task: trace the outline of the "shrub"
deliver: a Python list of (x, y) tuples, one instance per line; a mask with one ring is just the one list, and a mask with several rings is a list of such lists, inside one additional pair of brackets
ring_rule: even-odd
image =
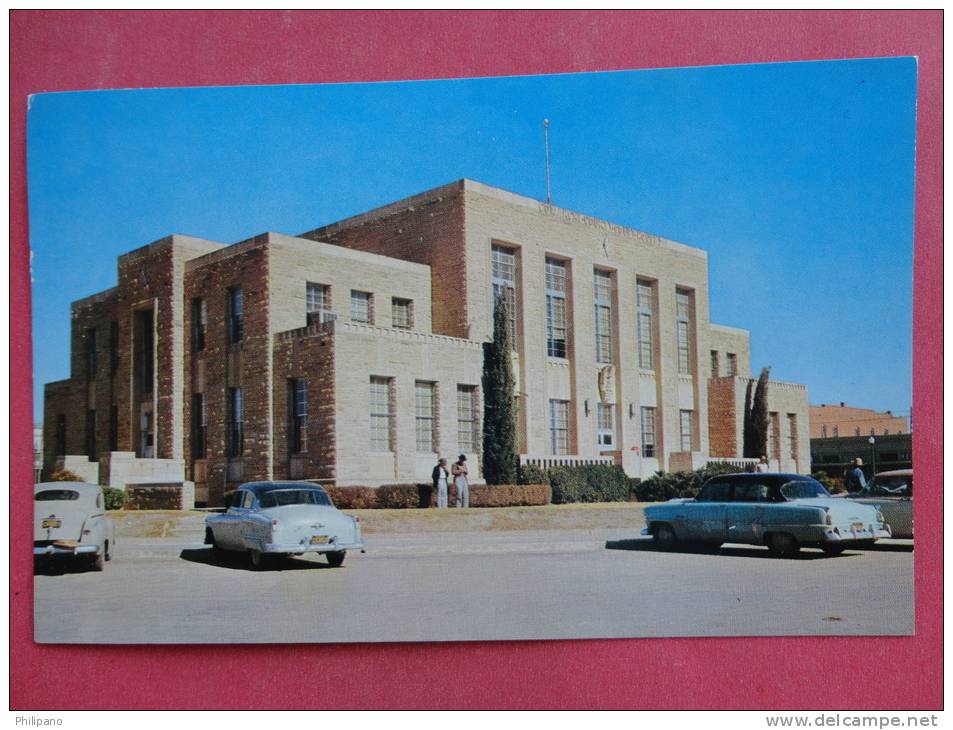
[(552, 500), (554, 504), (563, 504), (583, 501), (583, 496), (588, 491), (585, 476), (578, 467), (569, 467), (561, 466), (548, 469), (549, 480), (552, 490)]
[(517, 478), (517, 483), (521, 485), (545, 484), (548, 485), (549, 481), (547, 470), (535, 465), (529, 464), (519, 466)]
[(370, 509), (378, 506), (377, 492), (374, 488), (363, 486), (324, 486), (325, 490), (331, 498), (336, 507), (340, 509)]
[(122, 509), (126, 499), (126, 495), (123, 490), (111, 487), (106, 486), (102, 487), (104, 504), (106, 510), (118, 510)]
[(812, 474), (813, 478), (818, 481), (832, 494), (839, 493), (845, 491), (843, 483), (838, 483), (825, 472), (819, 471)]
[(420, 495), (417, 484), (392, 484), (388, 485), (383, 485), (377, 488), (377, 501), (380, 508), (392, 509), (397, 508), (407, 508), (418, 507), (420, 504)]
[(50, 481), (57, 482), (83, 482), (84, 480), (74, 473), (67, 470), (59, 470), (50, 475)]
[(579, 467), (585, 479), (587, 488), (582, 497), (581, 501), (590, 502), (600, 502), (627, 501), (629, 494), (629, 481), (621, 466), (605, 464), (596, 464)]
[(676, 498), (687, 498), (696, 496), (702, 485), (710, 478), (717, 475), (739, 472), (737, 467), (724, 462), (711, 462), (700, 469), (693, 471), (669, 472), (658, 472), (651, 477), (640, 482), (636, 488), (637, 500), (647, 502), (664, 501)]
[(471, 507), (536, 506), (550, 504), (552, 492), (550, 485), (540, 484), (526, 484), (524, 485), (471, 485), (469, 489), (469, 502)]

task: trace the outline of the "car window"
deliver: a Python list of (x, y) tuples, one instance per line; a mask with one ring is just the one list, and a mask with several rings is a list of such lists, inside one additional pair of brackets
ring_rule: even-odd
[(818, 481), (811, 479), (804, 479), (789, 482), (783, 485), (780, 490), (782, 495), (787, 499), (791, 500), (796, 499), (806, 499), (818, 497), (829, 497), (830, 495), (824, 487)]
[(871, 495), (889, 497), (907, 497), (912, 495), (912, 476), (877, 476), (871, 482), (869, 486), (869, 491)]
[(324, 491), (313, 489), (294, 489), (282, 488), (270, 491), (261, 495), (259, 499), (261, 508), (275, 507), (299, 504), (306, 504), (326, 506), (331, 506), (331, 501)]
[(750, 483), (737, 483), (734, 488), (733, 501), (738, 502), (764, 502), (768, 500), (769, 488), (766, 484)]
[(232, 498), (230, 506), (233, 507), (241, 507), (244, 499), (245, 492), (244, 490), (236, 491)]
[(246, 508), (251, 508), (253, 504), (254, 500), (254, 493), (250, 491), (244, 491), (244, 499), (241, 505)]
[(726, 482), (708, 482), (703, 488), (697, 499), (698, 501), (713, 502), (720, 502), (728, 500), (730, 492), (730, 485)]
[(74, 490), (62, 489), (51, 489), (38, 492), (35, 496), (35, 501), (75, 501), (79, 499), (79, 492)]
[(102, 502), (103, 497), (101, 492), (97, 492), (96, 499), (96, 508), (101, 509), (103, 505)]

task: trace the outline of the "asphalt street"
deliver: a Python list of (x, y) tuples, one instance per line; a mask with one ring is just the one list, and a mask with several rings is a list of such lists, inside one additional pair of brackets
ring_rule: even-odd
[(633, 528), (605, 530), (544, 530), (366, 535), (367, 554), (349, 553), (343, 568), (333, 569), (319, 556), (293, 558), (267, 571), (254, 571), (244, 556), (215, 559), (198, 534), (121, 540), (104, 573), (70, 571), (42, 573), (35, 577), (35, 637), (38, 642), (141, 643), (361, 642), (623, 637), (777, 635), (904, 635), (913, 633), (913, 553), (910, 541), (882, 541), (871, 550), (847, 552), (833, 559), (807, 548), (793, 561), (771, 557), (765, 548), (727, 545), (716, 551), (662, 552)]

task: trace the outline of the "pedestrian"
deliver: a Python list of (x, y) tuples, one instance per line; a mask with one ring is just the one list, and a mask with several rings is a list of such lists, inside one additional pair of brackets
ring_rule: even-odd
[(863, 463), (860, 457), (853, 459), (853, 468), (849, 468), (845, 478), (845, 485), (849, 493), (854, 493), (863, 491), (866, 487), (866, 479), (862, 467)]
[(466, 462), (466, 454), (460, 454), (458, 461), (453, 464), (451, 469), (454, 480), (454, 485), (456, 489), (456, 507), (469, 508), (468, 473), (468, 468)]
[(449, 472), (446, 458), (440, 458), (432, 473), (433, 487), (437, 495), (437, 508), (448, 508), (448, 490)]
[(769, 466), (768, 461), (766, 456), (762, 456), (756, 466), (755, 471), (759, 473), (765, 473), (769, 472)]

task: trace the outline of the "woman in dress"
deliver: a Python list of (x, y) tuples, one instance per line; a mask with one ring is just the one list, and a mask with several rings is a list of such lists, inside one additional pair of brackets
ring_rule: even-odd
[(469, 507), (468, 478), (468, 470), (466, 462), (466, 455), (461, 454), (452, 467), (451, 471), (454, 478), (454, 484), (456, 488), (456, 507)]
[(449, 472), (446, 458), (440, 458), (432, 473), (433, 483), (433, 487), (437, 494), (437, 508), (448, 508), (448, 488)]

